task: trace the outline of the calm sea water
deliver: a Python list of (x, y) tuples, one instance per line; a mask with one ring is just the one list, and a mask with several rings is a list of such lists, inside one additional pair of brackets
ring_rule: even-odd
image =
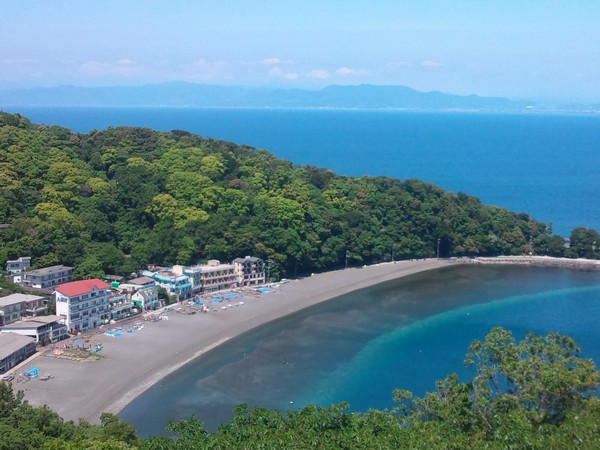
[(269, 150), (279, 157), (301, 164), (311, 164), (328, 168), (338, 173), (353, 176), (365, 175), (423, 179), (453, 192), (463, 192), (479, 197), (483, 202), (527, 213), (544, 222), (552, 222), (555, 232), (565, 236), (577, 225), (600, 229), (600, 169), (600, 116), (457, 113), (428, 113), (372, 111), (137, 108), (22, 108), (9, 112), (18, 112), (38, 123), (58, 124), (80, 132), (120, 125), (148, 127), (159, 130), (177, 129)]
[(169, 421), (187, 418), (194, 414), (211, 429), (230, 418), (233, 406), (242, 403), (286, 410), (310, 404), (327, 405), (347, 400), (354, 410), (393, 407), (392, 392), (395, 388), (409, 389), (418, 394), (434, 389), (434, 381), (456, 371), (464, 380), (470, 373), (462, 364), (468, 345), (474, 339), (482, 339), (492, 326), (501, 325), (512, 331), (519, 340), (530, 330), (540, 333), (555, 331), (575, 337), (585, 356), (600, 361), (600, 330), (598, 325), (600, 314), (600, 273), (523, 267), (473, 267), (449, 268), (412, 276), (353, 293), (297, 313), (247, 333), (219, 347), (171, 375), (138, 398), (121, 413), (120, 417), (132, 423), (143, 436), (157, 434)]

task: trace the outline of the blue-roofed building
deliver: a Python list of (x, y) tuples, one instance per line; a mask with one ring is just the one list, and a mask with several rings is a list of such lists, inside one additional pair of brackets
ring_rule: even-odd
[(192, 281), (188, 275), (176, 273), (173, 269), (162, 269), (156, 272), (145, 271), (141, 274), (153, 278), (157, 286), (165, 288), (169, 294), (174, 294), (179, 301), (191, 298), (193, 291), (193, 285)]

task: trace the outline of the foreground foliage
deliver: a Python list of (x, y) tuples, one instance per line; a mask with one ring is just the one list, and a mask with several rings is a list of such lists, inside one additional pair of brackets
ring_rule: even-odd
[(48, 408), (34, 408), (23, 401), (22, 393), (15, 394), (10, 386), (0, 382), (0, 450), (40, 448), (49, 449), (144, 449), (148, 450), (177, 449), (393, 449), (397, 448), (444, 449), (478, 448), (499, 449), (589, 449), (600, 448), (600, 401), (594, 395), (600, 375), (591, 361), (580, 357), (578, 348), (572, 339), (554, 333), (541, 337), (530, 334), (518, 344), (509, 332), (499, 327), (493, 329), (483, 341), (476, 341), (471, 344), (465, 363), (475, 370), (471, 381), (461, 383), (454, 374), (436, 384), (436, 390), (419, 399), (406, 391), (397, 391), (393, 394), (398, 406), (390, 410), (371, 410), (365, 413), (350, 412), (346, 403), (324, 408), (312, 406), (285, 414), (261, 408), (251, 409), (244, 405), (236, 407), (234, 419), (213, 433), (208, 433), (196, 418), (168, 425), (176, 437), (140, 439), (135, 437), (133, 428), (110, 414), (103, 414), (100, 425), (66, 423)]
[(361, 265), (396, 259), (431, 257), (439, 256), (522, 254), (530, 251), (560, 256), (599, 256), (598, 235), (594, 230), (576, 229), (571, 237), (572, 249), (564, 249), (562, 238), (552, 235), (549, 227), (522, 214), (480, 204), (479, 200), (461, 193), (453, 195), (423, 181), (365, 177), (355, 178), (339, 176), (323, 168), (295, 166), (262, 150), (204, 138), (181, 131), (157, 132), (148, 129), (120, 127), (80, 134), (57, 126), (35, 125), (20, 115), (0, 113), (0, 223), (11, 227), (0, 230), (0, 263), (21, 256), (32, 256), (35, 268), (61, 263), (75, 266), (77, 279), (109, 273), (128, 274), (152, 262), (160, 265), (193, 263), (212, 258), (224, 260), (251, 254), (270, 261), (273, 276), (300, 274), (343, 267), (348, 257), (348, 265)]

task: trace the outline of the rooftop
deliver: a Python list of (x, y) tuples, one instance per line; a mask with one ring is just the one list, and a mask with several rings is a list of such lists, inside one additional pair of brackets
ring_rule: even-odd
[(152, 298), (156, 296), (156, 293), (151, 289), (141, 289), (135, 294), (133, 295), (137, 295), (143, 297), (144, 299), (148, 298)]
[(91, 279), (87, 280), (82, 280), (70, 282), (59, 285), (55, 287), (55, 290), (66, 296), (71, 297), (91, 292), (95, 289), (98, 290), (105, 290), (110, 289), (109, 285), (101, 280), (97, 279)]
[(27, 261), (29, 263), (32, 258), (30, 257), (20, 257), (14, 260), (8, 260), (7, 263), (18, 263)]
[(39, 300), (43, 300), (45, 298), (40, 296), (35, 295), (15, 293), (4, 297), (0, 297), (0, 306), (7, 306), (24, 302), (27, 302)]
[(33, 270), (28, 271), (25, 273), (29, 276), (44, 276), (53, 274), (69, 270), (73, 270), (73, 267), (66, 266), (60, 265), (55, 265), (57, 266), (52, 266), (44, 268)]
[(247, 256), (243, 258), (237, 258), (232, 261), (235, 262), (239, 263), (248, 261), (253, 262), (263, 261), (261, 260), (263, 259), (256, 257), (251, 256)]
[(159, 280), (160, 281), (184, 281), (188, 279), (188, 275), (180, 275), (167, 271), (163, 271), (155, 274), (155, 279)]
[(4, 359), (32, 342), (36, 342), (33, 338), (21, 335), (16, 333), (10, 332), (2, 332), (0, 335), (0, 360)]
[(26, 320), (18, 321), (8, 325), (2, 327), (3, 330), (17, 329), (30, 328), (39, 328), (53, 322), (61, 322), (65, 319), (63, 317), (55, 315), (51, 315), (47, 316), (41, 316), (29, 318)]
[(134, 278), (128, 281), (129, 284), (142, 285), (151, 284), (149, 283), (154, 283), (154, 279), (150, 277), (146, 276), (142, 276), (140, 277)]

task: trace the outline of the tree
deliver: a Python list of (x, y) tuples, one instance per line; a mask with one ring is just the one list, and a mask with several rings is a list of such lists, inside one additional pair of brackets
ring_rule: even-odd
[(592, 361), (579, 356), (579, 349), (571, 338), (554, 333), (541, 337), (530, 333), (521, 341), (516, 343), (511, 333), (500, 327), (494, 327), (483, 341), (476, 340), (470, 345), (465, 364), (476, 369), (472, 381), (461, 383), (456, 375), (451, 375), (436, 384), (437, 392), (427, 394), (422, 398), (414, 398), (406, 391), (396, 391), (393, 396), (400, 405), (395, 411), (403, 414), (405, 422), (413, 426), (425, 422), (434, 422), (455, 428), (463, 433), (483, 433), (490, 439), (497, 430), (506, 428), (508, 422), (519, 423), (530, 430), (547, 425), (557, 426), (564, 422), (569, 414), (577, 414), (586, 408), (598, 385), (599, 374)]

